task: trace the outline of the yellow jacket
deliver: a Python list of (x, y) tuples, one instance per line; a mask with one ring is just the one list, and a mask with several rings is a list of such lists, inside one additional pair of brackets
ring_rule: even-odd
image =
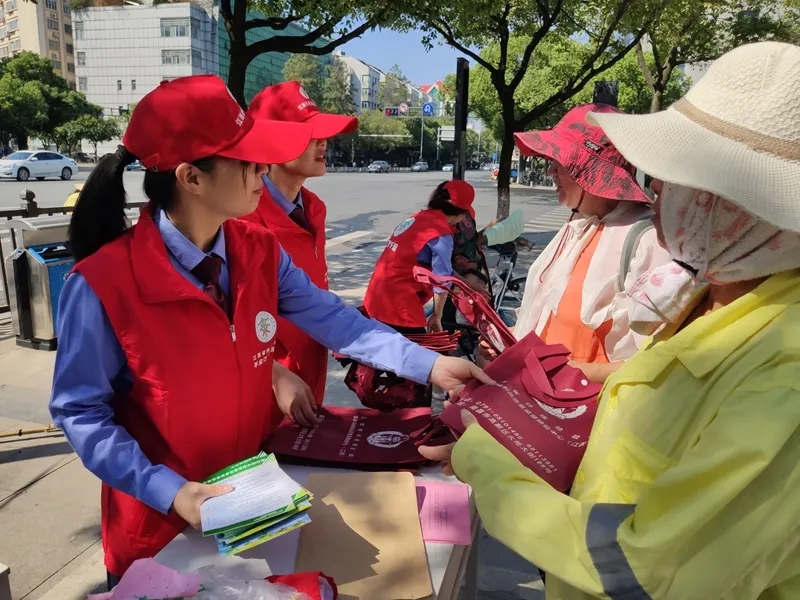
[(67, 198), (64, 204), (64, 207), (74, 207), (76, 204), (79, 197), (80, 193), (79, 191), (73, 191)]
[(452, 463), (458, 476), (473, 487), (478, 508), (488, 533), (548, 573), (546, 600), (584, 600), (588, 598), (683, 600), (800, 600), (800, 270), (773, 276), (753, 292), (676, 332), (676, 326), (660, 333), (608, 380), (602, 394), (595, 426), (570, 496), (554, 491), (479, 427), (471, 426), (454, 448)]

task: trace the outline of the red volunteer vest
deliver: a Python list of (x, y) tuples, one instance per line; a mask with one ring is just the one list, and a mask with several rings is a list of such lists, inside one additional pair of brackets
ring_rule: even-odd
[[(276, 334), (278, 245), (276, 237), (262, 228), (231, 220), (224, 224), (234, 324), (209, 297), (186, 280), (170, 263), (166, 247), (152, 219), (151, 205), (144, 208), (136, 226), (75, 266), (99, 298), (124, 352), (134, 381), (130, 393), (112, 398), (116, 422), (127, 429), (153, 464), (164, 464), (191, 481), (200, 481), (222, 468), (257, 453), (279, 411), (271, 397), (272, 365)], [(101, 525), (106, 569), (120, 577), (136, 559), (154, 556), (188, 525), (174, 513), (163, 515), (130, 496), (103, 484), (101, 502)]]
[(417, 213), (399, 225), (394, 231), (377, 263), (365, 295), (364, 306), (369, 316), (389, 325), (404, 327), (425, 327), (427, 322), (423, 305), (433, 297), (433, 292), (414, 280), (413, 268), (419, 264), (418, 257), (420, 252), (429, 241), (446, 234), (453, 234), (454, 230), (442, 211), (426, 209)]
[[(272, 198), (265, 187), (256, 211), (242, 219), (263, 225), (275, 234), (280, 244), (290, 257), (295, 265), (306, 273), (314, 284), (321, 289), (328, 289), (328, 271), (325, 253), (325, 230), (326, 206), (318, 196), (303, 187), (301, 193), (306, 217), (313, 232), (308, 232), (296, 224)], [(315, 341), (286, 319), (277, 316), (278, 330), (275, 359), (303, 379), (310, 387), (318, 405), (323, 403), (327, 374), (328, 352), (326, 348)]]

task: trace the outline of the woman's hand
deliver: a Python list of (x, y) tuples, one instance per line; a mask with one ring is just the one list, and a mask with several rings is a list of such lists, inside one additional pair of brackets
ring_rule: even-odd
[(427, 326), (426, 328), (429, 333), (435, 333), (442, 332), (443, 328), (441, 316), (438, 316), (434, 311), (430, 316), (427, 322)]
[[(451, 462), (451, 456), (455, 443), (439, 446), (420, 446), (419, 451), (422, 456), (429, 460), (442, 463), (442, 470), (447, 475), (455, 475)], [(461, 417), (465, 432), (470, 426), (479, 424), (475, 416), (469, 411), (465, 410), (461, 410)]]
[(199, 531), (201, 527), (200, 507), (206, 499), (223, 495), (230, 492), (234, 489), (232, 485), (211, 485), (195, 482), (187, 482), (179, 490), (172, 504), (172, 510), (193, 527)]
[(588, 380), (594, 383), (605, 383), (606, 379), (623, 365), (625, 361), (620, 361), (612, 363), (592, 363), (570, 360), (568, 364), (582, 371)]
[(469, 361), (460, 358), (440, 356), (435, 362), (433, 367), (429, 376), (429, 381), (446, 391), (458, 395), (465, 385), (474, 379), (486, 384), (494, 384), (495, 382), (484, 373), (484, 371)]
[(481, 338), (479, 344), (479, 354), (482, 358), (488, 362), (492, 361), (499, 356), (496, 350), (483, 338)]
[(273, 365), (273, 390), (278, 405), (284, 415), (294, 422), (303, 427), (312, 427), (317, 424), (316, 410), (317, 406), (311, 389), (302, 379), (287, 368), (276, 362)]

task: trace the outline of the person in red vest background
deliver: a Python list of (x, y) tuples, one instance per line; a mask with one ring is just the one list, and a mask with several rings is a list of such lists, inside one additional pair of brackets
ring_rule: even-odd
[[(268, 164), (286, 163), (303, 154), (311, 138), (310, 125), (255, 120), (241, 109), (222, 80), (212, 75), (197, 75), (163, 83), (137, 103), (118, 151), (103, 157), (87, 179), (70, 222), (69, 243), (76, 263), (59, 296), (58, 344), (49, 412), (85, 466), (102, 480), (101, 529), (109, 586), (113, 586), (136, 559), (154, 556), (188, 525), (200, 527), (200, 506), (207, 499), (230, 491), (230, 487), (202, 484), (209, 475), (237, 461), (253, 456), (273, 431), (280, 411), (273, 399), (273, 364), (278, 314), (338, 352), (420, 383), (429, 381), (449, 390), (476, 378), (490, 381), (475, 365), (418, 347), (390, 328), (366, 318), (335, 295), (315, 287), (304, 272), (294, 266), (270, 230), (237, 219), (256, 209)], [(138, 158), (145, 169), (143, 189), (149, 200), (134, 227), (127, 228), (124, 169)]]
[[(357, 117), (323, 113), (298, 82), (290, 81), (267, 87), (254, 97), (248, 111), (254, 118), (309, 124), (312, 129), (312, 138), (304, 153), (290, 162), (271, 165), (269, 173), (263, 177), (264, 188), (256, 211), (242, 218), (267, 227), (272, 231), (295, 265), (306, 273), (314, 284), (322, 289), (328, 289), (328, 272), (325, 251), (326, 207), (321, 198), (303, 186), (308, 177), (318, 177), (326, 174), (327, 139), (355, 131), (359, 125)], [(328, 350), (283, 317), (279, 317), (274, 370), (289, 370), (275, 387), (276, 399), (283, 414), (303, 426), (310, 427), (316, 423), (315, 408), (323, 402), (326, 384)]]
[[(475, 213), (473, 207), (475, 192), (471, 185), (459, 179), (441, 183), (431, 195), (427, 208), (413, 215), (401, 223), (394, 231), (377, 263), (367, 289), (364, 301), (364, 309), (370, 317), (382, 322), (405, 334), (442, 331), (442, 314), (447, 297), (443, 290), (435, 290), (435, 294), (414, 280), (413, 268), (420, 265), (430, 269), (438, 276), (453, 276), (452, 257), (454, 227), (468, 215), (474, 219)], [(434, 297), (434, 309), (430, 318), (426, 319), (424, 305)]]

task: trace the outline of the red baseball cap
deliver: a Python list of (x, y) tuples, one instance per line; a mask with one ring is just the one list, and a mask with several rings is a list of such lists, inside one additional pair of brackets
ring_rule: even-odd
[(274, 164), (288, 162), (300, 156), (311, 141), (311, 127), (301, 124), (261, 120), (256, 121), (241, 108), (224, 82), (215, 75), (196, 75), (164, 82), (142, 98), (134, 110), (122, 141), (123, 146), (140, 161), (145, 168), (155, 171), (169, 171), (184, 163), (215, 156), (262, 164)]
[(586, 116), (589, 112), (602, 113), (622, 113), (618, 108), (604, 104), (586, 104), (571, 109), (553, 129), (515, 134), (516, 143), (522, 153), (529, 156), (540, 156), (563, 165), (578, 185), (585, 191), (599, 197), (608, 199), (652, 203), (652, 199), (641, 189), (635, 178), (635, 169), (614, 146), (601, 128), (587, 123)]
[(314, 101), (298, 81), (290, 81), (266, 87), (253, 98), (249, 107), (249, 112), (254, 118), (297, 123), (306, 123), (313, 127), (312, 139), (328, 139), (343, 134), (351, 133), (358, 128), (358, 117), (321, 112)]
[(475, 212), (472, 206), (475, 196), (475, 190), (470, 184), (462, 180), (451, 180), (445, 184), (444, 188), (448, 191), (450, 198), (450, 203), (457, 207), (468, 211), (473, 220), (475, 217)]

